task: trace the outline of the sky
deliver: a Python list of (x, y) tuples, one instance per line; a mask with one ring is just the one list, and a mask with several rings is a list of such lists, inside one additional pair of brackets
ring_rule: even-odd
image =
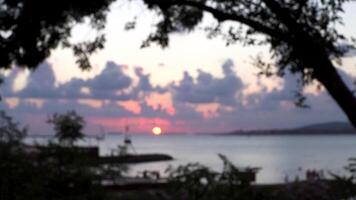
[[(227, 47), (221, 38), (208, 39), (202, 29), (213, 23), (212, 16), (206, 15), (198, 30), (188, 34), (175, 34), (171, 36), (170, 45), (166, 50), (154, 45), (144, 49), (140, 48), (141, 43), (153, 29), (152, 25), (158, 18), (135, 0), (130, 3), (116, 2), (112, 5), (109, 13), (107, 26), (105, 30), (107, 41), (105, 48), (91, 57), (93, 68), (89, 71), (81, 71), (77, 66), (71, 51), (60, 49), (53, 50), (51, 56), (32, 72), (15, 68), (13, 70), (4, 72), (5, 82), (1, 88), (1, 94), (4, 98), (0, 104), (0, 108), (7, 112), (23, 125), (28, 126), (30, 134), (46, 134), (52, 132), (52, 127), (45, 122), (51, 114), (75, 110), (86, 119), (86, 134), (96, 134), (102, 132), (122, 132), (125, 126), (129, 124), (131, 132), (148, 134), (154, 126), (160, 126), (165, 134), (180, 133), (217, 133), (238, 130), (283, 128), (296, 127), (309, 124), (333, 121), (347, 121), (346, 117), (324, 89), (318, 89), (317, 84), (304, 89), (310, 109), (301, 109), (294, 106), (294, 93), (298, 87), (295, 76), (288, 74), (284, 77), (261, 78), (257, 77), (258, 70), (253, 65), (252, 57), (258, 55), (268, 57), (268, 49), (264, 47), (247, 47), (237, 44)], [(346, 12), (344, 16), (345, 26), (340, 26), (339, 30), (349, 36), (356, 36), (356, 3), (348, 3), (345, 7)], [(343, 59), (343, 65), (338, 68), (340, 74), (351, 89), (356, 76), (356, 57), (349, 56)], [(80, 42), (91, 38), (95, 33), (84, 24), (74, 27), (71, 40)], [(137, 28), (128, 32), (124, 30), (125, 23), (137, 17)]]

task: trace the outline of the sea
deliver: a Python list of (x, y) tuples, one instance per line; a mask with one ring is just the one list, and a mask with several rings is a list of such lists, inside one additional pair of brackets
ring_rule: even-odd
[[(161, 153), (168, 154), (174, 157), (174, 161), (168, 161), (129, 165), (129, 170), (127, 173), (132, 176), (146, 170), (153, 170), (158, 171), (164, 176), (167, 167), (174, 167), (191, 163), (199, 163), (204, 165), (215, 171), (221, 171), (223, 166), (218, 154), (223, 154), (233, 163), (238, 167), (260, 167), (261, 169), (257, 175), (256, 183), (279, 183), (296, 180), (303, 180), (307, 170), (314, 170), (321, 172), (326, 176), (331, 173), (342, 175), (348, 174), (344, 168), (349, 163), (348, 159), (356, 156), (356, 135), (347, 134), (329, 135), (238, 135), (231, 136), (223, 135), (176, 135), (163, 135), (159, 136), (147, 135), (133, 135), (130, 137), (132, 141), (132, 147), (129, 151), (140, 154), (149, 153)], [(82, 145), (99, 146), (100, 155), (107, 155), (114, 152), (118, 149), (118, 145), (123, 145), (124, 135), (106, 135), (101, 141), (94, 138), (87, 138), (79, 143)], [(44, 139), (33, 137), (26, 140), (31, 143), (35, 142), (42, 143)]]

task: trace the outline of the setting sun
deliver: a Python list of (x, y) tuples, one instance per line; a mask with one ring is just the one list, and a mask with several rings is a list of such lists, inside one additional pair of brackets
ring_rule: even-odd
[(152, 132), (153, 134), (159, 136), (157, 135), (161, 135), (162, 131), (160, 127), (154, 127), (152, 130)]

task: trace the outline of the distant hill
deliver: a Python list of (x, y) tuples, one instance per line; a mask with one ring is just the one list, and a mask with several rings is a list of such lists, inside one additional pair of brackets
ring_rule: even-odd
[(351, 132), (356, 133), (354, 128), (350, 123), (342, 122), (329, 122), (327, 123), (322, 123), (309, 125), (297, 128), (295, 130), (315, 131), (319, 131), (336, 132)]
[(306, 134), (352, 134), (352, 133), (356, 134), (356, 130), (351, 124), (344, 122), (326, 122), (328, 123), (323, 123), (313, 124), (305, 126), (295, 128), (287, 129), (279, 129), (257, 130), (251, 130), (247, 131), (243, 130), (239, 130), (228, 133), (225, 134), (227, 135), (261, 135), (282, 134), (292, 134), (290, 135), (299, 134), (303, 135)]

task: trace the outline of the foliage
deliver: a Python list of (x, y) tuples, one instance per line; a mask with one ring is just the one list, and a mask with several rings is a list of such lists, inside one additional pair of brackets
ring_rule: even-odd
[(101, 185), (102, 176), (98, 173), (100, 168), (97, 164), (93, 163), (91, 159), (80, 151), (80, 149), (73, 147), (65, 147), (55, 144), (50, 144), (49, 146), (42, 150), (36, 155), (35, 162), (36, 166), (43, 172), (47, 172), (41, 176), (39, 181), (42, 187), (41, 190), (45, 191), (43, 195), (55, 199), (107, 199), (108, 195)]
[(22, 140), (25, 130), (18, 128), (18, 125), (12, 121), (10, 117), (2, 113), (0, 134), (5, 135), (0, 142), (0, 199), (3, 200), (67, 200), (108, 200), (112, 198), (111, 194), (104, 190), (101, 184), (102, 177), (100, 173), (100, 167), (94, 163), (76, 147), (68, 147), (51, 143), (47, 147), (39, 146), (29, 146), (24, 144)]
[(13, 121), (14, 120), (3, 111), (0, 111), (0, 143), (11, 143), (16, 142), (16, 143), (20, 142), (22, 138), (26, 136), (27, 132), (26, 128), (19, 128), (19, 124)]
[[(169, 34), (179, 32), (192, 32), (202, 21), (204, 12), (208, 12), (217, 20), (216, 24), (205, 28), (209, 37), (222, 36), (228, 45), (241, 41), (244, 45), (252, 45), (269, 44), (272, 52), (272, 57), (278, 60), (278, 75), (283, 74), (286, 68), (295, 73), (301, 73), (303, 83), (308, 84), (315, 78), (314, 71), (316, 62), (322, 60), (313, 58), (311, 52), (320, 52), (330, 58), (339, 58), (355, 46), (336, 30), (336, 25), (342, 24), (342, 19), (339, 14), (343, 12), (343, 5), (351, 0), (258, 0), (254, 1), (246, 0), (169, 0), (165, 1), (155, 0), (143, 0), (147, 7), (157, 12), (162, 18), (156, 25), (156, 29), (141, 46), (149, 46), (150, 42), (155, 42), (166, 48), (169, 43)], [(107, 12), (109, 5), (115, 0), (89, 0), (61, 1), (29, 0), (2, 0), (0, 6), (0, 52), (3, 56), (0, 60), (0, 68), (9, 68), (13, 64), (26, 67), (34, 68), (50, 54), (50, 50), (60, 45), (72, 48), (78, 59), (78, 64), (84, 69), (90, 68), (88, 55), (103, 47), (106, 38), (100, 32), (105, 26)], [(78, 44), (71, 44), (69, 40), (71, 30), (76, 24), (84, 22), (88, 18), (92, 28), (98, 31), (97, 37), (92, 41), (88, 41)], [(225, 21), (239, 22), (241, 25), (232, 25), (222, 26)], [(129, 30), (135, 27), (135, 22), (128, 22), (125, 28)], [(266, 69), (270, 68), (271, 64), (264, 62), (262, 66)], [(264, 34), (264, 38), (258, 36)]]
[(29, 200), (34, 199), (38, 200), (45, 199), (61, 200), (68, 199), (73, 200), (108, 199), (109, 197), (100, 184), (101, 177), (96, 174), (94, 167), (88, 164), (78, 152), (73, 149), (55, 145), (50, 145), (51, 151), (45, 150), (39, 152), (35, 156), (34, 154), (19, 150), (15, 152), (7, 153), (1, 152), (1, 157), (2, 161), (0, 165), (0, 191), (1, 199), (8, 200)]
[(169, 194), (173, 194), (173, 199), (191, 199), (196, 200), (200, 199), (205, 200), (243, 199), (247, 199), (251, 200), (256, 199), (263, 199), (264, 194), (254, 190), (249, 183), (245, 183), (243, 175), (246, 171), (254, 173), (255, 169), (248, 168), (244, 169), (240, 169), (233, 165), (224, 155), (219, 155), (223, 162), (223, 168), (222, 172), (217, 172), (210, 169), (209, 168), (198, 163), (192, 163), (174, 168), (168, 168), (169, 176), (168, 181), (170, 185)]
[[(262, 200), (329, 200), (352, 199), (356, 193), (354, 180), (354, 170), (351, 174), (351, 177), (332, 176), (332, 179), (326, 180), (302, 181), (297, 181), (290, 183), (271, 185), (256, 185), (244, 184), (241, 176), (241, 172), (250, 170), (254, 171), (257, 169), (251, 168), (241, 169), (232, 164), (225, 156), (219, 155), (223, 162), (223, 168), (222, 172), (213, 171), (203, 165), (196, 163), (192, 163), (174, 168), (170, 168), (168, 181), (170, 185), (167, 190), (165, 195), (158, 195), (166, 197), (156, 199), (177, 199), (182, 200), (186, 199), (203, 200), (209, 200), (242, 199), (251, 200), (255, 199)], [(353, 169), (355, 165), (350, 163)]]
[(0, 130), (0, 189), (0, 199), (17, 199), (12, 197), (23, 188), (21, 175), (23, 177), (27, 177), (32, 174), (22, 169), (29, 169), (30, 165), (27, 161), (26, 156), (24, 152), (24, 147), (21, 143), (22, 138), (26, 135), (26, 130), (19, 128), (17, 123), (13, 122), (12, 118), (8, 116), (5, 112), (1, 111), (0, 118), (1, 125)]
[[(258, 0), (254, 1), (246, 0), (231, 1), (209, 0), (170, 0), (166, 1), (152, 0), (144, 0), (149, 9), (155, 10), (162, 18), (156, 25), (156, 29), (148, 38), (144, 43), (145, 46), (152, 42), (156, 42), (163, 47), (167, 47), (169, 42), (169, 33), (189, 32), (195, 29), (202, 21), (204, 12), (210, 13), (217, 21), (216, 26), (210, 26), (205, 29), (210, 37), (222, 36), (228, 45), (238, 42), (241, 42), (246, 45), (260, 45), (269, 44), (272, 52), (272, 58), (276, 58), (278, 69), (277, 74), (282, 75), (287, 67), (293, 73), (297, 72), (303, 74), (303, 83), (309, 84), (314, 78), (313, 70), (321, 59), (312, 57), (316, 54), (306, 54), (313, 51), (325, 53), (330, 58), (339, 58), (351, 49), (355, 48), (347, 38), (336, 30), (336, 24), (342, 24), (342, 19), (339, 14), (343, 12), (343, 5), (350, 0), (319, 0), (315, 1), (305, 0)], [(260, 67), (267, 70), (261, 72), (266, 75), (272, 75), (271, 63), (261, 62)], [(225, 21), (231, 21), (240, 23), (239, 25), (228, 23), (227, 26), (223, 26)], [(262, 33), (265, 37), (259, 37)]]
[[(77, 62), (82, 69), (87, 69), (91, 67), (87, 56), (102, 48), (105, 41), (104, 35), (100, 33), (105, 25), (108, 7), (114, 0), (58, 0), (54, 1), (40, 0), (1, 0), (0, 5), (0, 68), (11, 68), (13, 64), (32, 69), (49, 56), (52, 50), (60, 46), (67, 48), (72, 48), (77, 58)], [(98, 36), (92, 41), (87, 41), (78, 44), (74, 44), (69, 41), (72, 29), (76, 24), (85, 22), (85, 20), (89, 21), (91, 27), (98, 32)]]
[(74, 110), (72, 111), (68, 111), (68, 112), (64, 114), (60, 114), (56, 113), (51, 116), (48, 120), (47, 122), (54, 125), (55, 134), (57, 138), (58, 138), (60, 142), (64, 142), (66, 144), (73, 145), (76, 140), (81, 138), (84, 136), (82, 132), (82, 130), (85, 124), (83, 117), (79, 116)]

